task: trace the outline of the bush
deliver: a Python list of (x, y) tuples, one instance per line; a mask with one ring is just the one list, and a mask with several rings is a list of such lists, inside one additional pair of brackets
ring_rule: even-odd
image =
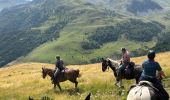
[(159, 34), (158, 39), (158, 41), (154, 49), (155, 49), (160, 52), (165, 51), (169, 51), (170, 49), (170, 41), (169, 43), (170, 37), (170, 32), (165, 32), (167, 33), (163, 33)]
[(157, 22), (153, 21), (154, 22), (150, 22), (144, 23), (143, 21), (135, 19), (130, 19), (130, 20), (124, 23), (120, 23), (114, 26), (108, 26), (97, 28), (95, 32), (91, 33), (92, 34), (88, 37), (88, 41), (84, 42), (82, 42), (82, 48), (85, 49), (94, 49), (98, 48), (105, 43), (117, 41), (119, 37), (124, 36), (122, 35), (126, 36), (126, 38), (131, 40), (138, 41), (147, 42), (152, 40), (152, 38), (156, 36), (156, 38), (158, 34), (162, 32), (163, 29), (165, 29), (165, 26)]
[(85, 41), (81, 43), (81, 47), (84, 49), (88, 50), (89, 49), (96, 49), (100, 48), (100, 46), (97, 42), (93, 41)]

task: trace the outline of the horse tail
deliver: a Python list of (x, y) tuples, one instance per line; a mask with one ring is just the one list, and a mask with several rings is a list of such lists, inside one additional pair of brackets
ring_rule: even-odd
[(76, 71), (76, 74), (78, 78), (81, 77), (81, 74), (79, 73), (80, 71), (78, 68)]

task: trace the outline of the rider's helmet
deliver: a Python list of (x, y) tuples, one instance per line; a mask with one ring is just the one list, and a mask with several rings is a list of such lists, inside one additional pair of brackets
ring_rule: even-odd
[(60, 56), (58, 55), (57, 54), (56, 59), (60, 59)]
[(155, 51), (151, 50), (149, 50), (147, 55), (149, 59), (154, 59), (156, 54)]

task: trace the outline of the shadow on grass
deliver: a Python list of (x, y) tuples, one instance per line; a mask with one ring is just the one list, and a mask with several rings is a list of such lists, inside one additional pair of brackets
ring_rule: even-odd
[(73, 95), (79, 95), (83, 93), (85, 91), (82, 89), (78, 88), (74, 89), (76, 88), (72, 88), (70, 89), (63, 89), (62, 91), (54, 89), (56, 90), (53, 91), (57, 94), (66, 94), (67, 92), (67, 94), (72, 96)]

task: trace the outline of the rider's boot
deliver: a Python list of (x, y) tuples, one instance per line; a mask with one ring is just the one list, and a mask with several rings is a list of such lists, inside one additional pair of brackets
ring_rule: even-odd
[(53, 85), (55, 80), (54, 76), (54, 74), (51, 78), (51, 82)]

